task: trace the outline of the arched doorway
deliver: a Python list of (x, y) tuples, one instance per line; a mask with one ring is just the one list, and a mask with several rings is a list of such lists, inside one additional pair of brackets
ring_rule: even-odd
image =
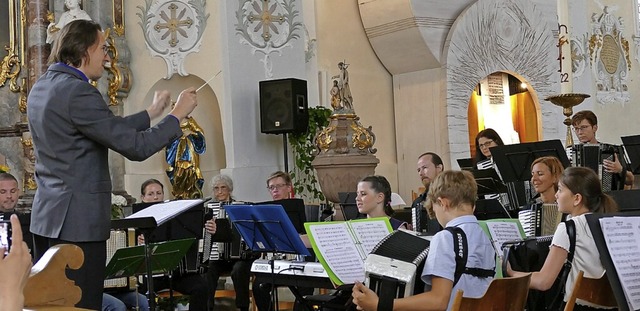
[(522, 78), (507, 72), (495, 72), (480, 80), (469, 99), (467, 118), (468, 122), (469, 147), (471, 158), (475, 158), (475, 138), (478, 132), (487, 128), (494, 128), (506, 144), (510, 144), (522, 142), (532, 142), (541, 140), (540, 111), (539, 105), (531, 94), (531, 86)]

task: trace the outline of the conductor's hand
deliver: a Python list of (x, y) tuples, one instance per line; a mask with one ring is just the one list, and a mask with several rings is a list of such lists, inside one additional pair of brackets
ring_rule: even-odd
[(32, 261), (27, 244), (23, 241), (22, 230), (18, 218), (14, 213), (10, 219), (13, 231), (12, 236), (12, 246), (10, 251), (6, 257), (4, 255), (4, 249), (0, 247), (0, 277), (2, 280), (0, 283), (0, 299), (2, 306), (0, 309), (7, 310), (19, 310), (23, 309), (24, 299), (23, 291), (32, 267)]
[(215, 234), (217, 229), (215, 221), (217, 219), (213, 218), (210, 220), (208, 220), (205, 224), (205, 228), (207, 232), (213, 235), (214, 234)]
[(353, 303), (357, 306), (357, 310), (372, 311), (376, 311), (379, 300), (378, 296), (370, 289), (360, 282), (356, 282), (352, 290)]
[(152, 120), (162, 115), (163, 111), (169, 106), (171, 101), (169, 92), (165, 90), (161, 91), (155, 91), (154, 96), (153, 103), (146, 110), (151, 120)]
[(197, 96), (194, 86), (186, 89), (181, 92), (178, 98), (175, 106), (170, 114), (178, 118), (181, 123), (195, 108), (197, 105)]

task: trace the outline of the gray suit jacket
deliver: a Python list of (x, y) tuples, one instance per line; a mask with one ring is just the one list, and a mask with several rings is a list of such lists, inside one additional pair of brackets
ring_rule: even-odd
[(97, 89), (84, 80), (81, 72), (62, 64), (53, 64), (34, 85), (28, 97), (28, 119), (36, 156), (35, 177), (38, 188), (34, 199), (31, 220), (31, 232), (45, 237), (61, 239), (76, 242), (103, 241), (108, 239), (110, 227), (111, 183), (108, 161), (108, 148), (115, 151), (134, 161), (143, 161), (182, 135), (178, 119), (169, 115), (150, 129), (150, 120), (146, 110), (127, 117), (115, 116), (110, 110)]

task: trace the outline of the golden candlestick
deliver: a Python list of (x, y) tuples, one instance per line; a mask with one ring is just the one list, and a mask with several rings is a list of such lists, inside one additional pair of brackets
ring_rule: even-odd
[(555, 105), (559, 106), (563, 108), (563, 114), (566, 118), (563, 123), (567, 126), (566, 146), (569, 147), (573, 145), (573, 138), (571, 130), (571, 117), (573, 113), (573, 107), (578, 105), (584, 101), (584, 99), (591, 97), (587, 94), (571, 93), (567, 93), (565, 94), (553, 95), (544, 99), (551, 102)]

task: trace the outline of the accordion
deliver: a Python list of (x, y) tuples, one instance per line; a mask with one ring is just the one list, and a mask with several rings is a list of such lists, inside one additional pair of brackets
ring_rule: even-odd
[[(106, 243), (107, 251), (107, 259), (106, 263), (108, 263), (118, 249), (125, 248), (129, 245), (135, 245), (133, 238), (136, 234), (128, 234), (128, 231), (122, 230), (110, 230), (110, 236)], [(136, 277), (121, 277), (119, 278), (108, 279), (104, 281), (103, 289), (114, 290), (132, 290), (136, 288)]]
[(600, 178), (603, 192), (608, 192), (614, 190), (622, 190), (624, 186), (624, 180), (620, 181), (613, 173), (607, 172), (603, 169), (603, 160), (615, 161), (615, 154), (618, 154), (618, 159), (625, 168), (624, 154), (621, 146), (612, 145), (610, 144), (600, 143), (598, 144), (577, 144), (572, 147), (572, 165), (580, 167), (588, 167), (594, 170)]
[(203, 237), (202, 251), (200, 253), (200, 260), (201, 264), (205, 264), (212, 260), (239, 260), (253, 258), (253, 254), (249, 249), (245, 242), (237, 231), (233, 227), (225, 211), (224, 206), (230, 204), (227, 202), (214, 202), (206, 204), (207, 211), (205, 214), (205, 221), (216, 218), (216, 233), (213, 235), (205, 231)]
[(553, 235), (557, 226), (560, 222), (563, 214), (559, 212), (557, 204), (551, 204), (535, 203), (524, 207), (519, 212), (518, 217), (520, 222), (527, 237), (542, 236)]
[(415, 277), (418, 272), (422, 270), (429, 248), (429, 241), (406, 231), (399, 230), (394, 232), (383, 238), (367, 257), (365, 261), (365, 283), (383, 299), (390, 299), (407, 297), (424, 290), (424, 285), (420, 279)]

